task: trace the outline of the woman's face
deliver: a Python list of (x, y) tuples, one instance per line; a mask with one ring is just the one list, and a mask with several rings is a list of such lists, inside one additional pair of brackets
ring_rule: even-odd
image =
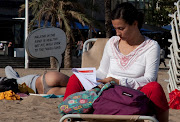
[(120, 36), (121, 39), (124, 40), (128, 41), (129, 39), (136, 38), (134, 37), (136, 32), (138, 28), (137, 23), (137, 21), (136, 21), (131, 25), (130, 25), (127, 23), (122, 19), (114, 19), (116, 20), (112, 20), (112, 22), (113, 26), (116, 31), (116, 35), (119, 36)]

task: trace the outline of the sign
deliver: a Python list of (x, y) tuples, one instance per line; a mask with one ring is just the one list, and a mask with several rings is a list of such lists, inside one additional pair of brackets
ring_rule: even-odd
[(66, 47), (66, 36), (64, 31), (58, 28), (53, 27), (50, 27), (46, 28), (39, 28), (31, 32), (28, 36), (26, 42), (26, 48), (28, 55), (29, 55), (34, 58), (40, 58), (51, 57), (55, 57), (58, 62), (58, 70), (60, 70), (60, 68), (62, 60), (62, 53), (65, 51)]

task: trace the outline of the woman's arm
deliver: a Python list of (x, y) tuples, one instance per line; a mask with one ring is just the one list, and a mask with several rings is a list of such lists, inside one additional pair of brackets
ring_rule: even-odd
[(110, 60), (109, 52), (110, 48), (109, 49), (110, 45), (110, 42), (109, 44), (110, 40), (109, 39), (105, 46), (102, 58), (100, 64), (100, 65), (97, 71), (96, 72), (96, 76), (98, 79), (102, 79), (106, 78), (109, 68)]

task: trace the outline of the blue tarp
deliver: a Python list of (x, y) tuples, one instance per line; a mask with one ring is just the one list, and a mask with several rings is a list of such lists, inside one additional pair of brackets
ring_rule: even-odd
[(161, 27), (167, 30), (171, 30), (171, 28), (172, 30), (171, 25), (165, 25), (167, 26), (163, 26)]
[[(45, 21), (41, 21), (40, 23), (40, 27), (43, 27), (45, 23)], [(39, 22), (37, 21), (36, 20), (36, 25), (34, 25), (34, 27), (38, 27), (39, 26)], [(47, 22), (46, 26), (51, 26), (51, 23), (49, 22)]]
[[(71, 27), (73, 29), (85, 29), (89, 30), (89, 26), (86, 25), (84, 26), (81, 24), (77, 22), (75, 22), (75, 26), (74, 28), (72, 24)], [(44, 21), (41, 21), (40, 26), (43, 27), (45, 23)], [(47, 22), (46, 26), (51, 26), (51, 23), (49, 22)], [(37, 23), (34, 27), (38, 27), (38, 23), (39, 24), (37, 20), (36, 24)], [(59, 27), (59, 22), (56, 22), (56, 26)], [(95, 28), (96, 31), (99, 31), (99, 29)]]
[(87, 25), (83, 26), (83, 25), (77, 22), (75, 22), (75, 26), (74, 28), (71, 24), (71, 28), (74, 29), (89, 29), (89, 27)]
[(142, 28), (140, 30), (142, 34), (147, 34), (160, 33), (164, 33), (161, 31), (153, 31), (148, 29)]
[(152, 31), (147, 29), (141, 28), (140, 31), (147, 32), (154, 32)]
[[(88, 30), (89, 30), (89, 26), (85, 25), (84, 27), (81, 23), (75, 22), (75, 26), (74, 28), (72, 24), (71, 27), (73, 29), (79, 29), (84, 30), (82, 29), (86, 30), (85, 29)], [(95, 28), (95, 31), (99, 31), (99, 29)]]

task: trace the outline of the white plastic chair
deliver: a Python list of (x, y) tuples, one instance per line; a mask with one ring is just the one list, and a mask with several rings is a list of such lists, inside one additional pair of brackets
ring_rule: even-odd
[[(179, 0), (173, 4), (176, 5), (177, 9), (177, 15), (178, 15), (180, 15), (180, 4), (180, 0)], [(178, 16), (178, 21), (179, 19), (180, 20), (180, 17), (180, 16)], [(179, 25), (180, 27), (180, 21), (179, 21)]]
[(180, 48), (179, 50), (178, 46), (180, 43), (177, 41), (180, 40), (179, 37), (179, 32), (178, 34), (174, 27), (175, 26), (174, 21), (173, 19), (171, 22), (172, 31), (171, 29), (172, 40), (168, 41), (171, 42), (172, 42), (173, 47), (176, 53), (176, 55), (179, 61), (180, 59), (180, 58), (178, 54), (179, 52), (180, 54)]
[(169, 68), (170, 68), (168, 72), (169, 76), (169, 84), (167, 85), (168, 91), (169, 93), (174, 90), (176, 89), (180, 90), (179, 86), (177, 85), (180, 83), (180, 79), (178, 79), (173, 70), (172, 62), (170, 59), (169, 64)]
[(169, 78), (169, 84), (168, 82), (167, 88), (169, 93), (175, 89), (179, 89), (178, 84), (180, 84), (180, 78), (179, 80), (180, 75), (178, 67), (179, 67), (179, 63), (176, 58), (176, 56), (174, 56), (173, 46), (171, 45), (169, 48), (170, 52), (170, 56), (171, 60), (169, 62), (169, 72), (168, 70)]
[(180, 70), (179, 72), (180, 66), (179, 61), (178, 60), (174, 54), (173, 50), (173, 46), (171, 45), (169, 49), (171, 54), (170, 56), (172, 63), (173, 68), (176, 75), (179, 76), (180, 76)]
[(170, 14), (169, 17), (173, 18), (170, 24), (171, 24), (172, 29), (171, 31), (172, 39), (167, 40), (172, 43), (170, 47), (169, 48), (170, 52), (170, 56), (169, 57), (171, 58), (169, 62), (169, 68), (168, 72), (169, 76), (169, 81), (168, 79), (169, 83), (167, 85), (167, 89), (169, 93), (174, 90), (176, 89), (180, 90), (179, 83), (180, 85), (180, 54), (179, 56), (180, 52), (180, 34), (179, 36), (180, 28), (180, 0), (177, 2), (173, 4), (176, 5), (177, 9), (177, 11), (173, 13), (175, 14)]

